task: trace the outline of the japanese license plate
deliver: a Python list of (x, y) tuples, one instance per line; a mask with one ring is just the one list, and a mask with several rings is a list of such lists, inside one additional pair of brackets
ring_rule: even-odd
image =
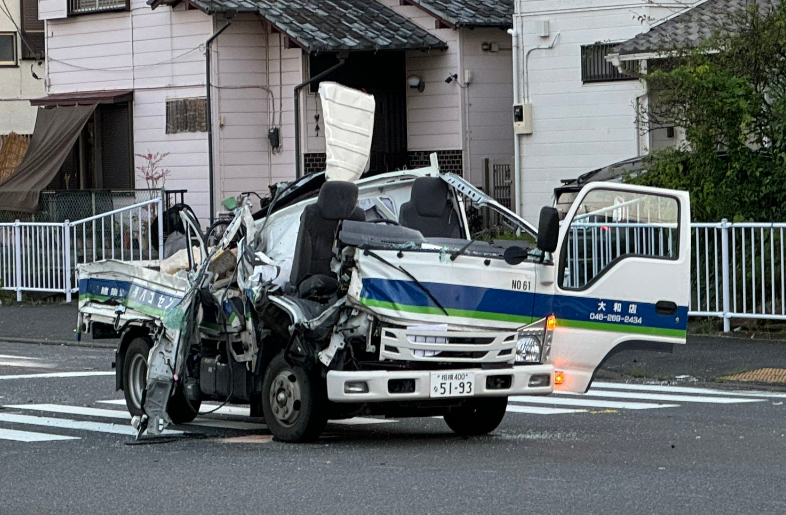
[(431, 382), (430, 397), (455, 397), (472, 396), (475, 392), (475, 372), (431, 372)]

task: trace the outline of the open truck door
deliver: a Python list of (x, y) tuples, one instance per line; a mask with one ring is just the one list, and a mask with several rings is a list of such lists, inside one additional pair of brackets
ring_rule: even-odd
[(558, 321), (553, 336), (551, 359), (555, 370), (555, 390), (583, 393), (588, 389), (596, 371), (606, 358), (621, 350), (640, 349), (670, 351), (674, 344), (685, 344), (690, 286), (690, 200), (687, 192), (620, 184), (598, 183), (589, 185), (580, 192), (560, 228), (553, 270), (544, 270), (539, 287), (546, 315), (553, 313)]

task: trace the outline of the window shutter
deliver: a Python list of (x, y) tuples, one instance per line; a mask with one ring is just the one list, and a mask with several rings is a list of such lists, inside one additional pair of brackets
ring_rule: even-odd
[(166, 105), (166, 134), (172, 134), (186, 132), (206, 132), (206, 98), (189, 98), (187, 99), (177, 99), (167, 100)]
[(38, 0), (21, 0), (22, 22), (22, 36), (25, 40), (21, 42), (22, 59), (36, 59), (44, 57), (45, 46), (44, 21), (38, 19)]
[(33, 31), (44, 31), (44, 21), (38, 19), (38, 0), (22, 0), (22, 28), (24, 32)]

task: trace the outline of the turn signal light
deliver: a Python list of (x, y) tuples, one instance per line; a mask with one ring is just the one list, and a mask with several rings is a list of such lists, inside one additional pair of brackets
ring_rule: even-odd
[(564, 372), (560, 371), (555, 371), (555, 374), (554, 383), (558, 385), (559, 384), (563, 384), (564, 382), (565, 377), (564, 376)]
[(557, 324), (557, 322), (556, 318), (552, 313), (547, 319), (547, 329), (550, 330), (554, 330)]

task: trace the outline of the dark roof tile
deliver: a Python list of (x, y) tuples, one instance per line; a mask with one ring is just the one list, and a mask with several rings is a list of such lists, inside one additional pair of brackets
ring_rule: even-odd
[(707, 40), (718, 30), (733, 31), (737, 30), (735, 14), (740, 12), (753, 3), (761, 3), (762, 12), (771, 8), (774, 3), (768, 0), (707, 0), (691, 8), (687, 9), (681, 13), (654, 26), (650, 30), (620, 44), (614, 51), (622, 55), (641, 54), (663, 52), (687, 46), (695, 46)]
[[(318, 52), (348, 50), (362, 51), (447, 49), (446, 43), (384, 5), (374, 0), (188, 0), (206, 13), (218, 13), (233, 10), (240, 12), (257, 12), (274, 26), (304, 47), (308, 52)], [(147, 0), (151, 5), (156, 6), (161, 0)]]
[(411, 4), (416, 4), (437, 17), (457, 27), (465, 26), (470, 27), (496, 27), (507, 28), (512, 27), (512, 18), (514, 9), (513, 0), (405, 0)]

